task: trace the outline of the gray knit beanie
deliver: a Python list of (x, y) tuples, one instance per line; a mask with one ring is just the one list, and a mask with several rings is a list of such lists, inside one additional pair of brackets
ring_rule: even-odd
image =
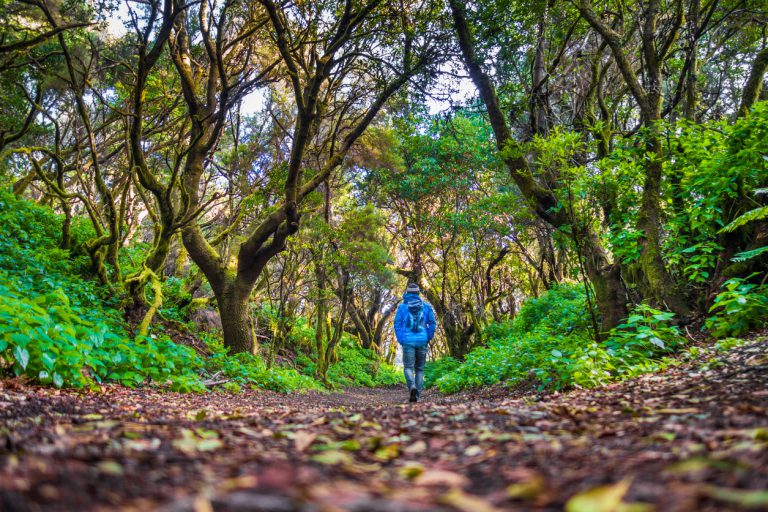
[(418, 294), (420, 293), (420, 289), (417, 283), (409, 283), (406, 289), (406, 293), (413, 293)]

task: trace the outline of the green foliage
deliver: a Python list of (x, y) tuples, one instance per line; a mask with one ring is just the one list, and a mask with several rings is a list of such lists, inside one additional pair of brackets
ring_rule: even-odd
[(80, 388), (90, 387), (105, 380), (117, 381), (130, 387), (146, 382), (170, 383), (173, 390), (204, 390), (194, 372), (201, 365), (192, 349), (174, 343), (167, 338), (140, 338), (133, 340), (124, 337), (121, 332), (116, 333), (108, 323), (87, 320), (81, 308), (72, 305), (60, 288), (50, 293), (30, 297), (6, 279), (8, 275), (3, 272), (0, 277), (6, 284), (0, 285), (0, 294), (3, 298), (0, 308), (0, 358), (15, 375), (26, 375), (43, 384)]
[(58, 247), (61, 235), (62, 217), (53, 213), (49, 208), (18, 199), (7, 191), (0, 191), (0, 269), (4, 270), (3, 281), (9, 282), (25, 296), (34, 296), (48, 293), (60, 289), (75, 306), (84, 306), (82, 313), (88, 320), (105, 320), (113, 327), (119, 324), (119, 316), (112, 306), (115, 301), (110, 301), (105, 290), (93, 282), (81, 277), (88, 267), (88, 258), (80, 253), (80, 242), (90, 237), (88, 225), (82, 222), (74, 222), (72, 227), (73, 251), (63, 250)]
[(706, 319), (705, 326), (714, 337), (737, 336), (744, 333), (753, 328), (761, 327), (768, 324), (768, 285), (758, 285), (741, 278), (732, 278), (723, 284), (724, 290), (717, 295), (710, 310), (711, 316)]
[[(107, 291), (84, 276), (88, 261), (75, 253), (57, 248), (62, 219), (49, 209), (17, 198), (6, 192), (0, 192), (0, 278), (0, 372), (26, 376), (38, 383), (60, 387), (92, 388), (105, 381), (114, 381), (130, 387), (152, 383), (183, 392), (204, 392), (204, 377), (218, 373), (228, 379), (223, 388), (234, 393), (248, 385), (283, 392), (322, 388), (317, 381), (292, 369), (276, 367), (268, 368), (260, 357), (249, 354), (228, 355), (219, 339), (211, 336), (206, 339), (212, 355), (208, 357), (201, 356), (189, 347), (175, 343), (166, 336), (129, 338), (124, 329), (121, 313)], [(183, 299), (184, 289), (180, 280), (171, 277), (164, 285), (170, 298)], [(393, 369), (382, 367), (375, 378), (368, 377), (372, 383), (393, 382)], [(88, 238), (78, 236), (84, 229), (76, 222), (75, 241)], [(299, 323), (294, 336), (309, 336)], [(173, 318), (179, 317), (177, 309), (171, 308), (163, 311)]]
[(370, 387), (395, 385), (403, 382), (403, 374), (397, 369), (382, 362), (377, 362), (377, 357), (372, 352), (361, 347), (353, 338), (345, 336), (342, 340), (340, 346), (338, 361), (330, 366), (328, 370), (328, 377), (333, 386), (363, 386)]
[[(364, 348), (352, 337), (345, 334), (337, 348), (337, 361), (331, 364), (327, 373), (328, 380), (332, 387), (362, 386), (366, 387), (389, 386), (398, 384), (403, 382), (403, 376), (400, 370), (379, 360), (379, 356), (372, 351)], [(301, 351), (297, 357), (297, 365), (306, 376), (315, 376), (317, 366), (314, 359)]]
[(311, 389), (321, 389), (320, 384), (310, 377), (302, 374), (293, 369), (288, 369), (277, 366), (269, 368), (261, 357), (257, 355), (245, 353), (230, 355), (218, 337), (206, 336), (207, 347), (212, 351), (212, 355), (205, 359), (203, 363), (207, 372), (211, 374), (220, 374), (239, 386), (248, 386), (267, 389), (282, 392), (290, 392)]
[[(724, 234), (735, 231), (749, 223), (764, 218), (768, 210), (750, 197), (760, 195), (761, 189), (767, 185), (768, 168), (765, 141), (768, 136), (768, 103), (762, 102), (755, 105), (751, 114), (730, 125), (723, 121), (713, 121), (703, 124), (683, 123), (677, 127), (666, 126), (670, 149), (674, 157), (665, 162), (665, 169), (669, 176), (668, 186), (664, 191), (663, 206), (671, 210), (667, 227), (669, 235), (665, 241), (666, 255), (670, 266), (679, 268), (691, 283), (702, 284), (710, 280), (721, 252)], [(758, 249), (738, 253), (733, 261), (744, 261), (761, 255), (763, 251)], [(706, 293), (707, 287), (700, 287), (702, 293)]]
[(662, 356), (682, 346), (684, 340), (675, 326), (669, 325), (674, 315), (642, 305), (635, 308), (625, 323), (613, 330), (609, 339), (600, 345), (591, 338), (588, 313), (583, 287), (576, 285), (562, 285), (552, 289), (537, 299), (530, 299), (524, 303), (518, 315), (512, 322), (491, 325), (484, 331), (484, 337), (490, 341), (487, 346), (472, 350), (463, 363), (439, 360), (433, 364), (432, 376), (428, 381), (443, 392), (452, 393), (463, 389), (504, 382), (510, 385), (525, 382), (536, 383), (540, 389), (563, 389), (575, 386), (592, 387), (608, 382), (663, 368), (669, 362)]
[(520, 310), (513, 324), (514, 330), (521, 333), (529, 333), (535, 331), (553, 334), (587, 333), (590, 328), (590, 321), (587, 312), (583, 285), (577, 284), (564, 284), (554, 287), (537, 298), (528, 299)]
[(751, 222), (763, 219), (768, 218), (768, 206), (764, 206), (749, 211), (738, 217), (722, 229), (723, 232), (731, 232), (748, 223)]
[(653, 357), (673, 351), (681, 346), (685, 341), (678, 328), (670, 323), (674, 317), (673, 313), (661, 311), (644, 304), (640, 304), (634, 308), (625, 322), (611, 331), (606, 346), (616, 353), (622, 352), (626, 355), (636, 354), (636, 358), (640, 359), (644, 356)]
[(681, 259), (687, 259), (688, 264), (682, 269), (688, 280), (695, 283), (705, 283), (710, 279), (712, 270), (716, 267), (718, 252), (723, 250), (723, 247), (711, 241), (705, 241), (683, 249), (680, 251)]
[(450, 356), (446, 356), (432, 361), (427, 361), (424, 371), (424, 385), (428, 388), (434, 386), (439, 378), (452, 372), (458, 369), (461, 364), (461, 362)]

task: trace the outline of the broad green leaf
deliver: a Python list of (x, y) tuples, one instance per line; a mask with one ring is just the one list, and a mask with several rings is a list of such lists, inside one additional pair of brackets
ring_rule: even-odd
[(14, 356), (16, 360), (20, 365), (25, 370), (29, 362), (29, 353), (26, 349), (21, 346), (17, 345), (13, 351)]
[(16, 345), (20, 347), (25, 348), (29, 342), (31, 338), (27, 335), (22, 333), (15, 333), (10, 336), (12, 342)]
[(48, 352), (43, 352), (42, 357), (42, 362), (45, 367), (50, 371), (54, 369), (53, 368), (55, 363), (55, 356), (53, 356)]

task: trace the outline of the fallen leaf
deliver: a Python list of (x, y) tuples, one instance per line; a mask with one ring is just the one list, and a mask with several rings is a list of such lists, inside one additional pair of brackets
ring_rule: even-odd
[(596, 487), (578, 494), (569, 499), (565, 507), (566, 512), (618, 512), (623, 499), (631, 484), (631, 480), (625, 479), (615, 484), (605, 485)]
[(424, 468), (421, 464), (415, 463), (408, 463), (403, 467), (398, 470), (399, 475), (402, 477), (410, 480), (415, 478), (424, 473)]
[(479, 497), (467, 494), (457, 488), (454, 488), (449, 491), (438, 498), (439, 502), (453, 507), (462, 512), (496, 512), (500, 510), (483, 499)]
[(464, 455), (468, 457), (473, 457), (483, 453), (483, 448), (477, 445), (472, 445), (468, 447), (464, 450)]
[(414, 480), (414, 485), (425, 486), (438, 486), (461, 487), (469, 485), (470, 481), (466, 476), (457, 473), (444, 470), (426, 470)]
[(704, 457), (693, 457), (676, 463), (668, 467), (665, 471), (669, 473), (679, 475), (683, 474), (696, 473), (704, 470), (711, 469), (733, 472), (734, 471), (748, 469), (739, 462), (726, 459), (715, 459)]
[(317, 436), (317, 434), (306, 431), (299, 431), (295, 433), (294, 439), (295, 447), (298, 452), (303, 452), (313, 443)]
[(427, 444), (422, 440), (420, 440), (406, 447), (402, 451), (403, 453), (412, 454), (417, 454), (425, 452), (427, 449)]
[(97, 463), (97, 467), (100, 472), (108, 474), (113, 475), (119, 476), (124, 474), (124, 470), (122, 465), (115, 461), (108, 460)]
[(313, 456), (312, 460), (321, 464), (334, 465), (353, 462), (353, 457), (347, 452), (339, 450), (328, 450)]
[(213, 436), (218, 436), (217, 432), (198, 429), (196, 433), (188, 429), (182, 429), (182, 438), (174, 440), (172, 444), (177, 449), (188, 454), (196, 452), (201, 452), (212, 451), (220, 448), (224, 445), (221, 440)]
[(391, 444), (382, 447), (376, 450), (374, 454), (374, 458), (378, 460), (383, 462), (387, 462), (398, 457), (399, 455), (399, 448), (397, 444)]
[(153, 438), (151, 439), (135, 439), (137, 440), (130, 439), (124, 442), (123, 446), (128, 450), (139, 451), (153, 451), (159, 448), (161, 444), (161, 440), (157, 438)]
[(727, 488), (710, 485), (702, 485), (699, 489), (702, 494), (713, 499), (746, 508), (758, 508), (762, 509), (768, 505), (768, 490), (751, 490)]
[(532, 500), (538, 497), (541, 493), (545, 491), (546, 487), (544, 479), (541, 475), (536, 474), (525, 480), (511, 484), (506, 489), (508, 497), (525, 500)]

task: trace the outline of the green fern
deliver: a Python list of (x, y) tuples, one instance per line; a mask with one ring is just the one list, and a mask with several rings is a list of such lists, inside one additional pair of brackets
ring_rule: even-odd
[(730, 223), (720, 230), (720, 232), (731, 232), (744, 225), (750, 222), (766, 218), (768, 218), (768, 206), (765, 206), (749, 211), (738, 217)]
[(760, 248), (752, 250), (741, 252), (735, 255), (732, 259), (732, 261), (737, 262), (742, 262), (756, 257), (764, 253), (768, 252), (768, 245)]

